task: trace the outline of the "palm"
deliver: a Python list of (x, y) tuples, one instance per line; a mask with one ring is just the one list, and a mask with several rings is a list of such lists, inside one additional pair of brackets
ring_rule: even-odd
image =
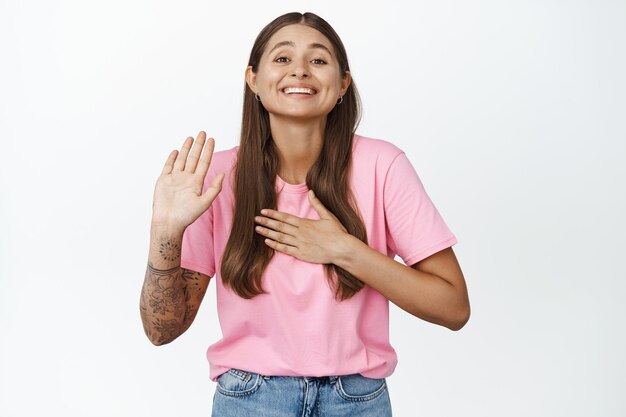
[[(153, 222), (168, 225), (177, 228), (183, 229), (192, 223), (203, 213), (207, 210), (221, 189), (222, 174), (215, 177), (202, 195), (203, 184), (209, 167), (215, 144), (214, 140), (210, 137), (207, 142), (205, 132), (200, 132), (194, 147), (190, 149), (194, 141), (192, 137), (186, 139), (180, 152), (174, 151), (169, 155), (162, 172), (158, 179), (155, 187), (153, 207)], [(202, 153), (205, 142), (207, 146)]]

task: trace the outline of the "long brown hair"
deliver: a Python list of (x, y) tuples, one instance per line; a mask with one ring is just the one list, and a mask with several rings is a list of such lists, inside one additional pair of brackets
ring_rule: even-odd
[[(264, 237), (255, 232), (254, 218), (262, 208), (276, 208), (277, 200), (275, 186), (279, 165), (278, 154), (271, 136), (269, 114), (260, 102), (255, 99), (254, 93), (245, 82), (241, 137), (235, 169), (235, 209), (231, 233), (222, 258), (221, 273), (223, 284), (242, 297), (248, 299), (260, 294), (268, 294), (262, 287), (262, 275), (275, 252), (264, 243)], [(349, 185), (349, 174), (351, 162), (353, 137), (361, 117), (361, 103), (353, 78), (340, 104), (335, 106), (328, 114), (324, 134), (323, 146), (317, 161), (307, 173), (306, 182), (308, 188), (312, 189), (323, 205), (335, 215), (350, 234), (367, 243), (366, 230), (355, 203)], [(318, 30), (332, 43), (344, 78), (349, 69), (346, 51), (338, 35), (327, 22), (315, 14), (294, 12), (280, 16), (267, 25), (258, 35), (251, 51), (248, 64), (256, 74), (260, 59), (272, 35), (281, 28), (291, 24), (303, 24)], [(350, 298), (364, 287), (364, 283), (345, 270), (333, 264), (325, 264), (325, 271), (330, 288), (335, 287), (335, 297), (340, 301)]]

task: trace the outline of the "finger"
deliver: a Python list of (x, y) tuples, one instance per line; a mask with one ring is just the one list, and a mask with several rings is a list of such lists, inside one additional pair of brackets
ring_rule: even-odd
[(192, 145), (193, 141), (193, 137), (192, 136), (186, 138), (180, 151), (175, 161), (174, 166), (172, 171), (181, 171), (184, 169), (187, 156)]
[(255, 231), (261, 235), (266, 237), (274, 241), (296, 247), (297, 247), (298, 240), (292, 236), (279, 232), (260, 226), (256, 226)]
[(315, 209), (322, 219), (327, 219), (331, 218), (336, 219), (334, 215), (330, 212), (314, 194), (313, 190), (309, 190), (308, 195), (310, 202), (314, 209)]
[(225, 173), (221, 172), (223, 173), (220, 173), (214, 177), (210, 184), (210, 187), (215, 188), (221, 190), (223, 180), (225, 176)]
[(297, 227), (283, 222), (266, 217), (260, 216), (255, 216), (255, 222), (261, 225), (274, 230), (294, 236), (297, 230)]
[(262, 215), (272, 218), (296, 227), (300, 224), (301, 218), (282, 212), (276, 210), (268, 209), (264, 209), (260, 211)]
[(264, 242), (273, 249), (278, 250), (278, 251), (295, 257), (295, 256), (297, 249), (292, 246), (273, 241), (273, 240), (269, 239), (265, 239)]
[(311, 189), (308, 194), (309, 195), (309, 199), (313, 207), (317, 212), (321, 219), (334, 221), (345, 233), (347, 230), (336, 216), (322, 204), (322, 202), (317, 198)]
[(208, 138), (205, 144), (204, 150), (196, 168), (195, 173), (200, 177), (202, 182), (203, 182), (210, 165), (212, 157), (214, 151), (215, 141), (213, 138)]
[(173, 150), (169, 155), (164, 166), (162, 171), (162, 175), (171, 173), (173, 166), (174, 162), (178, 152), (177, 150)]
[(198, 135), (196, 140), (190, 153), (187, 159), (186, 164), (184, 170), (187, 172), (194, 173), (204, 146), (206, 139), (206, 132), (201, 131)]

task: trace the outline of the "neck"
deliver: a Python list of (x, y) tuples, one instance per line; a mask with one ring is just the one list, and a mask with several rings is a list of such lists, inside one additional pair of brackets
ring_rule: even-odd
[(286, 120), (270, 115), (270, 122), (272, 138), (277, 149), (279, 160), (279, 170), (278, 175), (286, 182), (292, 184), (300, 184), (306, 182), (306, 177), (309, 170), (317, 160), (321, 151), (323, 144), (323, 136), (326, 119), (305, 120), (296, 122), (292, 119)]

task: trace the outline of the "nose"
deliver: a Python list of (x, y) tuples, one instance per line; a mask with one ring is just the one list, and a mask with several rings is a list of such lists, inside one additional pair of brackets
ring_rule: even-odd
[(294, 71), (292, 75), (299, 79), (301, 79), (305, 78), (309, 76), (308, 72), (305, 70), (296, 70), (298, 71)]
[(296, 60), (298, 61), (294, 61), (294, 63), (292, 71), (292, 75), (299, 79), (302, 79), (310, 76), (309, 70), (308, 69), (306, 65), (306, 61), (302, 60)]

